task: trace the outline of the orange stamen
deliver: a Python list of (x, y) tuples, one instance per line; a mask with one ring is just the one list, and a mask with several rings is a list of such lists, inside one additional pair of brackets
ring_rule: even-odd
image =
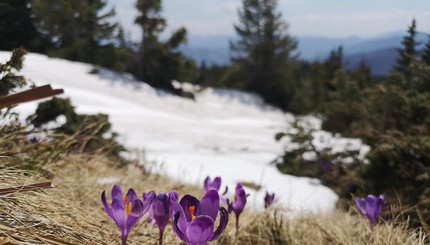
[(132, 203), (129, 203), (129, 204), (125, 206), (125, 210), (127, 215), (130, 215), (132, 208)]
[(127, 195), (125, 195), (124, 198), (124, 202), (125, 206), (124, 208), (127, 215), (130, 215), (132, 208), (132, 203), (130, 203), (132, 202), (128, 203), (129, 199)]
[(189, 206), (189, 211), (191, 215), (192, 220), (194, 220), (196, 217), (194, 213), (195, 211), (195, 206), (191, 206), (190, 208)]

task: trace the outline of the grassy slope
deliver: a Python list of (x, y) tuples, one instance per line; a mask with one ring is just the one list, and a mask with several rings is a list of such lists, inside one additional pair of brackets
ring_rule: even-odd
[[(119, 169), (106, 157), (82, 155), (65, 155), (44, 166), (44, 172), (50, 171), (55, 188), (34, 192), (20, 192), (0, 197), (0, 245), (8, 241), (12, 244), (119, 244), (119, 233), (115, 225), (104, 211), (100, 201), (100, 194), (104, 189), (109, 193), (113, 184), (99, 184), (101, 178), (116, 177), (123, 188), (133, 187), (139, 193), (152, 190), (157, 192), (175, 189), (182, 195), (189, 193), (201, 197), (203, 190), (197, 187), (189, 186), (174, 182), (161, 176), (146, 174), (139, 168), (131, 165)], [(234, 218), (233, 216), (225, 232), (214, 244), (355, 244), (424, 244), (425, 235), (417, 230), (407, 230), (403, 224), (382, 223), (372, 229), (366, 220), (360, 216), (336, 212), (331, 214), (309, 215), (292, 218), (281, 215), (274, 210), (264, 213), (257, 213), (247, 210), (241, 218), (241, 229), (238, 241), (234, 240)], [(37, 172), (29, 172), (5, 167), (0, 173), (0, 180), (3, 186), (15, 186), (44, 180), (43, 176)], [(140, 221), (130, 235), (129, 244), (157, 244), (158, 229), (148, 222)], [(165, 244), (180, 244), (173, 234), (168, 224)], [(14, 160), (9, 158), (2, 162)]]

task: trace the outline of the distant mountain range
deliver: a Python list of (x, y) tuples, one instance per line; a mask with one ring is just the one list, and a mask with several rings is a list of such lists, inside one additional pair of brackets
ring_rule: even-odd
[[(294, 38), (298, 41), (298, 52), (301, 58), (309, 61), (326, 59), (330, 51), (342, 45), (345, 57), (345, 64), (348, 69), (353, 69), (357, 67), (362, 60), (371, 67), (372, 71), (375, 75), (385, 75), (391, 70), (398, 56), (396, 49), (401, 47), (401, 42), (406, 31), (396, 31), (370, 38), (349, 37), (345, 38), (332, 38), (313, 36), (299, 36)], [(180, 48), (186, 55), (193, 58), (199, 63), (204, 61), (208, 64), (227, 64), (230, 62), (229, 41), (237, 39), (237, 37), (217, 35), (218, 36), (189, 36), (188, 43)], [(421, 43), (419, 48), (422, 48), (429, 39), (428, 34), (418, 32), (416, 40)]]

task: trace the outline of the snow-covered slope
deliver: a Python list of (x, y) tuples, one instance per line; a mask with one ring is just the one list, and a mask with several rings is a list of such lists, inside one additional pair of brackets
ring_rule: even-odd
[[(114, 130), (121, 135), (120, 139), (128, 148), (145, 150), (147, 160), (156, 160), (157, 166), (153, 170), (185, 182), (201, 185), (206, 176), (222, 176), (224, 185), (228, 185), (232, 191), (236, 183), (242, 181), (250, 182), (262, 186), (261, 191), (248, 190), (251, 194), (249, 201), (254, 207), (262, 208), (265, 191), (276, 192), (279, 204), (296, 211), (303, 210), (329, 210), (334, 208), (337, 197), (330, 189), (320, 185), (314, 180), (281, 174), (269, 162), (282, 152), (283, 146), (274, 140), (275, 133), (286, 128), (289, 122), (293, 121), (293, 116), (266, 106), (257, 96), (233, 90), (206, 89), (198, 93), (195, 101), (174, 96), (156, 90), (143, 83), (137, 83), (131, 77), (104, 70), (95, 75), (89, 74), (92, 66), (86, 64), (51, 58), (36, 54), (27, 54), (22, 72), (29, 80), (39, 85), (50, 84), (55, 88), (62, 88), (66, 91), (64, 97), (70, 97), (78, 112), (83, 113), (108, 113)], [(29, 114), (35, 111), (36, 103), (26, 103), (16, 108), (24, 114)], [(0, 52), (0, 63), (9, 58), (10, 53)]]

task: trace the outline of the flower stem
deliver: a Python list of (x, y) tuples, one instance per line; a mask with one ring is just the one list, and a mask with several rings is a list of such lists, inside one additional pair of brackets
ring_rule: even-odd
[(122, 245), (126, 245), (127, 241), (127, 236), (122, 236)]
[(236, 234), (235, 232), (236, 239), (237, 241), (239, 230), (239, 217), (240, 216), (236, 215)]
[(159, 228), (159, 245), (163, 245), (163, 238), (164, 232), (164, 228)]
[(163, 245), (163, 233), (165, 232), (160, 231), (159, 234), (159, 245)]

